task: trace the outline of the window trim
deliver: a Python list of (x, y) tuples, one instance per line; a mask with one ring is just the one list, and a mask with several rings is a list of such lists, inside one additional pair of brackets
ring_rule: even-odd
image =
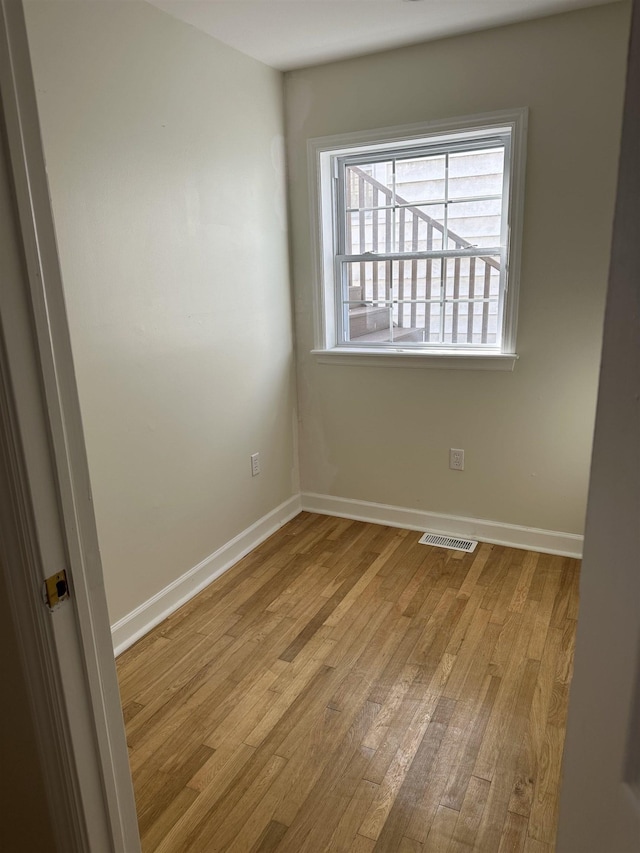
[[(523, 212), (528, 108), (518, 108), (476, 115), (309, 139), (307, 144), (309, 188), (311, 204), (311, 238), (314, 262), (314, 348), (311, 352), (324, 362), (379, 365), (386, 358), (389, 366), (457, 367), (479, 369), (512, 369), (516, 359), (516, 340)], [(335, 248), (338, 244), (333, 198), (336, 157), (354, 154), (366, 156), (382, 146), (402, 151), (426, 139), (432, 144), (441, 138), (443, 142), (458, 133), (470, 133), (495, 139), (497, 128), (510, 129), (511, 157), (507, 204), (511, 212), (507, 253), (508, 262), (503, 323), (502, 347), (475, 349), (421, 349), (415, 348), (338, 346)]]

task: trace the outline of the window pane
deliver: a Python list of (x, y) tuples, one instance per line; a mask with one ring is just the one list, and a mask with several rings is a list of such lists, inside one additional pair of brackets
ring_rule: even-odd
[(441, 154), (401, 160), (396, 161), (396, 199), (398, 203), (409, 202), (427, 202), (445, 199), (445, 185), (446, 157)]
[(495, 200), (469, 201), (448, 204), (448, 223), (449, 249), (453, 249), (463, 245), (465, 241), (475, 246), (499, 246), (501, 238), (501, 219), (502, 203), (500, 199)]
[(459, 258), (353, 262), (345, 263), (345, 291), (343, 299), (346, 340), (364, 343), (401, 343), (408, 346), (413, 344), (493, 346), (499, 343), (500, 264), (498, 255), (481, 258)]
[(504, 147), (500, 147), (470, 152), (451, 153), (449, 159), (449, 191), (448, 195), (449, 199), (490, 195), (501, 195), (503, 186), (504, 156)]
[(343, 303), (345, 336), (347, 341), (366, 343), (389, 343), (392, 339), (392, 298), (393, 294), (391, 262), (365, 261), (367, 262), (345, 263), (346, 272), (345, 277), (346, 291)]
[(372, 251), (380, 253), (399, 252), (438, 251), (443, 248), (445, 205), (426, 205), (415, 207), (379, 210), (364, 210), (348, 213), (346, 220), (346, 238), (345, 242), (346, 254), (361, 254)]
[(345, 171), (345, 200), (347, 209), (355, 209), (379, 207), (392, 204), (393, 186), (393, 161), (387, 160), (380, 162), (346, 166)]
[(439, 300), (441, 295), (442, 262), (438, 259), (423, 260), (390, 261), (380, 262), (370, 261), (345, 263), (345, 296), (343, 303), (347, 340), (365, 343), (382, 343), (402, 340), (406, 343), (421, 343), (430, 340), (432, 326), (435, 334), (439, 334), (439, 301), (434, 304), (425, 301), (430, 299)]
[(392, 298), (392, 262), (381, 262), (367, 261), (365, 262), (345, 263), (344, 267), (346, 271), (345, 279), (347, 291), (344, 296), (344, 300), (350, 303), (350, 307), (358, 307), (383, 300), (388, 300)]
[(396, 299), (402, 301), (410, 300), (414, 302), (441, 298), (441, 287), (442, 261), (439, 259), (395, 261), (392, 263), (393, 283), (393, 293)]
[(395, 236), (395, 245), (392, 251), (401, 252), (432, 251), (440, 251), (443, 247), (443, 241), (445, 206), (441, 205), (428, 205), (400, 208), (396, 211)]
[(365, 305), (357, 306), (350, 306), (348, 314), (348, 340), (353, 342), (368, 343), (387, 343), (392, 341), (393, 325), (391, 320), (393, 308), (393, 303), (380, 300)]
[(498, 322), (500, 279), (500, 260), (498, 256), (487, 258), (448, 258), (445, 267), (445, 316), (442, 342), (446, 344), (494, 345), (498, 343)]
[(486, 301), (469, 302), (465, 301), (456, 303), (450, 302), (445, 303), (445, 312), (443, 344), (464, 344), (478, 346), (495, 346), (499, 343), (498, 326), (498, 318), (499, 302), (497, 298)]
[(390, 252), (394, 250), (394, 212), (390, 209), (384, 210), (362, 210), (347, 214), (346, 223), (346, 254), (362, 254), (366, 252)]
[(498, 295), (500, 279), (500, 256), (487, 256), (483, 258), (450, 258), (446, 259), (445, 286), (446, 299), (483, 298)]

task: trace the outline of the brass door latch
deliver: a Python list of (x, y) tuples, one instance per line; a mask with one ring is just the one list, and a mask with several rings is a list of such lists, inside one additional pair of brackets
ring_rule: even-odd
[(44, 583), (44, 589), (45, 601), (49, 608), (52, 610), (59, 604), (70, 596), (69, 589), (66, 576), (66, 572), (63, 570), (47, 578)]

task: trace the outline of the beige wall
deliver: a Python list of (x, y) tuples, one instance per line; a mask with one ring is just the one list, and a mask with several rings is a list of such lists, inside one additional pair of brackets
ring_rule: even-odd
[[(619, 139), (629, 6), (614, 4), (286, 74), (286, 90), (299, 370), (300, 439), (302, 487), (305, 491), (575, 533), (583, 530)], [(530, 108), (518, 348), (520, 359), (513, 373), (358, 367), (318, 364), (309, 352), (313, 345), (312, 312), (312, 264), (308, 207), (306, 148), (307, 138), (523, 106)], [(466, 469), (462, 474), (448, 470), (448, 447), (466, 449)], [(557, 309), (549, 316), (550, 301)]]
[[(142, 2), (28, 2), (27, 19), (79, 389), (111, 620), (120, 619), (297, 491), (295, 398), (284, 185), (281, 75)], [(254, 450), (261, 453), (262, 474), (251, 479), (249, 456)]]

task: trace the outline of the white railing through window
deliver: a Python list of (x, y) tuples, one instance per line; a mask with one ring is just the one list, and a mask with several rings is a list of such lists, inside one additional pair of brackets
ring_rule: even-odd
[[(495, 252), (483, 253), (482, 248), (449, 228), (446, 199), (442, 206), (412, 203), (358, 165), (345, 166), (345, 271), (345, 332), (349, 341), (366, 344), (397, 342), (408, 345), (425, 343), (464, 346), (490, 346), (497, 343), (501, 272), (501, 256)], [(455, 198), (455, 204), (460, 208), (464, 202), (472, 209), (481, 210), (481, 202), (495, 201), (495, 197), (474, 198)], [(439, 219), (426, 212), (427, 207), (442, 213)]]

